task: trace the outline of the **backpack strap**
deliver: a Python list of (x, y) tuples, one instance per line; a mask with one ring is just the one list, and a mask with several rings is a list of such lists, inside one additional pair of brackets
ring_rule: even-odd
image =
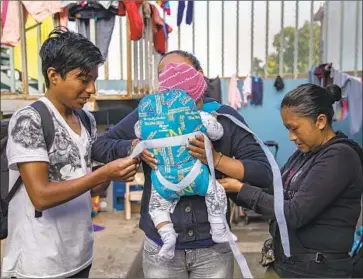
[[(37, 110), (41, 118), (41, 124), (47, 149), (48, 153), (49, 152), (54, 140), (55, 135), (55, 131), (53, 119), (51, 114), (47, 106), (43, 102), (39, 100), (31, 104), (31, 108), (32, 107)], [(42, 217), (42, 212), (35, 210), (35, 218), (39, 218)]]
[(91, 123), (90, 119), (87, 114), (83, 109), (75, 109), (74, 112), (80, 119), (82, 123), (89, 133), (90, 137), (92, 134)]
[(55, 131), (53, 119), (48, 108), (43, 102), (38, 100), (30, 105), (32, 107), (37, 110), (41, 118), (41, 123), (45, 141), (48, 152), (49, 151), (53, 143), (55, 135)]
[(5, 200), (6, 204), (10, 204), (9, 203), (14, 196), (16, 192), (17, 192), (20, 187), (22, 183), (22, 179), (21, 176), (19, 176), (14, 185), (10, 191), (5, 198)]

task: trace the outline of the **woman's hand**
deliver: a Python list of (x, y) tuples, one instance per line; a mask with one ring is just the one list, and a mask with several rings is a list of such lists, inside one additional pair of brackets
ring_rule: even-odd
[(158, 162), (155, 158), (153, 154), (147, 150), (144, 150), (140, 155), (141, 160), (142, 160), (152, 168), (152, 169), (157, 170), (157, 166)]
[(222, 178), (224, 179), (219, 179), (218, 181), (224, 188), (226, 192), (234, 193), (238, 192), (236, 193), (240, 192), (241, 188), (243, 187), (243, 183), (240, 181), (236, 179), (232, 178)]
[[(153, 154), (147, 150), (144, 150), (139, 156), (138, 158), (142, 160), (153, 169), (156, 170), (157, 168), (158, 161), (155, 159)], [(139, 142), (138, 138), (137, 140), (132, 141), (132, 148), (131, 152)]]
[[(199, 135), (189, 140), (190, 145), (187, 147), (190, 151), (190, 155), (200, 160), (202, 163), (207, 164), (208, 164), (206, 154), (204, 139), (203, 135)], [(218, 156), (217, 152), (214, 149), (212, 145), (213, 160), (214, 166), (216, 163), (215, 161)]]

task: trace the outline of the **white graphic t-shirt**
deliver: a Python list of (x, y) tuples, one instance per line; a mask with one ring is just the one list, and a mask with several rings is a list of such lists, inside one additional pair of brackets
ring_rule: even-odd
[[(91, 217), (91, 197), (89, 191), (70, 201), (55, 207), (43, 211), (41, 218), (35, 218), (35, 209), (23, 184), (9, 204), (8, 221), (8, 228), (9, 234), (6, 241), (2, 270), (2, 277), (24, 277), (43, 278), (68, 277), (77, 273), (92, 263), (93, 255), (93, 229)], [(69, 180), (83, 176), (91, 171), (91, 146), (96, 137), (96, 123), (93, 115), (87, 112), (91, 122), (92, 135), (90, 135), (85, 127), (81, 124), (81, 137), (72, 130), (49, 100), (45, 98), (40, 98), (48, 106), (53, 119), (55, 131), (54, 141), (48, 153), (43, 134), (40, 116), (36, 110), (29, 106), (18, 110), (12, 117), (9, 124), (9, 136), (7, 146), (7, 155), (9, 163), (9, 187), (13, 186), (19, 175), (17, 164), (24, 162), (44, 161), (49, 163), (49, 180), (53, 182)]]

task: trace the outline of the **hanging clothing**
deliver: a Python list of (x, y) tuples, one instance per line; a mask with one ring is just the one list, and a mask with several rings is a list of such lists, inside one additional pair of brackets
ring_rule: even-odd
[(68, 5), (69, 9), (69, 20), (76, 21), (78, 32), (87, 38), (91, 40), (90, 19), (95, 19), (96, 39), (95, 44), (100, 50), (104, 58), (107, 59), (109, 46), (111, 39), (114, 27), (115, 21), (115, 17), (118, 11), (114, 6), (109, 6), (109, 8), (105, 10), (104, 6), (97, 2), (90, 2), (82, 1), (78, 4), (74, 5)]
[(354, 77), (347, 74), (343, 72), (335, 70), (333, 74), (334, 78), (334, 83), (342, 88), (342, 90), (347, 96), (349, 106), (350, 118), (350, 131), (353, 136), (359, 132), (362, 126), (362, 101), (363, 103), (362, 82), (358, 77)]
[(237, 83), (237, 78), (235, 74), (232, 76), (230, 80), (228, 91), (228, 104), (236, 110), (241, 108), (242, 99), (241, 98), (241, 94), (238, 88)]
[[(95, 45), (99, 48), (104, 59), (107, 59), (108, 55), (109, 44), (110, 44), (113, 31), (115, 23), (115, 16), (108, 18), (99, 19), (95, 22), (96, 34), (96, 40)], [(83, 35), (87, 38), (89, 39), (91, 38), (90, 33), (90, 20), (88, 19), (79, 19), (78, 18), (77, 23), (78, 32)]]
[(92, 2), (96, 2), (103, 6), (106, 10), (112, 7), (116, 9), (118, 8), (119, 4), (121, 1), (111, 0), (101, 1), (103, 0), (97, 1), (99, 0), (85, 1), (67, 0), (63, 0), (61, 4), (63, 8), (64, 7), (71, 8), (72, 6), (77, 5), (85, 6), (88, 3)]
[(39, 23), (49, 16), (62, 11), (61, 1), (8, 1), (4, 0), (6, 1), (1, 1), (2, 9), (2, 28), (1, 44), (9, 46), (17, 46), (20, 42), (20, 12), (19, 14), (20, 5), (22, 5), (24, 12), (24, 22), (26, 22), (27, 17), (29, 13), (38, 23)]
[(254, 105), (258, 106), (262, 106), (263, 98), (263, 82), (262, 78), (258, 77), (253, 77), (252, 80), (252, 93), (251, 104)]
[(216, 100), (220, 103), (222, 103), (222, 99), (221, 84), (220, 79), (219, 77), (212, 79), (205, 77), (205, 79), (207, 83), (207, 90), (205, 94), (205, 98), (206, 97), (212, 98)]
[(127, 17), (128, 15), (130, 26), (130, 38), (132, 41), (136, 41), (141, 39), (143, 35), (144, 27), (143, 19), (141, 13), (140, 8), (142, 4), (142, 1), (138, 0), (139, 1), (122, 1), (125, 6), (126, 12)]
[[(178, 5), (177, 22), (177, 26), (180, 26), (183, 20), (185, 7), (185, 1), (178, 1)], [(190, 25), (192, 23), (193, 19), (194, 1), (188, 1), (188, 4), (186, 14), (186, 24)]]
[(281, 76), (279, 75), (278, 75), (274, 83), (274, 87), (275, 87), (277, 91), (282, 91), (284, 88), (284, 82)]
[(246, 106), (248, 105), (248, 100), (251, 96), (252, 92), (252, 80), (250, 76), (248, 74), (243, 83), (242, 95), (243, 93), (243, 105)]
[(319, 82), (318, 81), (318, 85), (323, 86), (321, 87), (326, 87), (331, 84), (333, 83), (333, 73), (334, 69), (332, 65), (332, 63), (327, 63), (319, 65), (315, 69), (314, 74), (317, 78)]
[(157, 52), (161, 54), (165, 54), (167, 51), (167, 45), (168, 35), (171, 31), (172, 33), (172, 28), (167, 24), (164, 21), (160, 15), (158, 9), (155, 5), (150, 5), (152, 10), (152, 23), (153, 37), (154, 47)]
[(170, 4), (169, 2), (171, 1), (167, 1), (163, 0), (164, 1), (156, 1), (158, 6), (162, 8), (162, 10), (166, 12), (166, 14), (170, 16), (171, 15)]
[(314, 66), (309, 70), (308, 75), (308, 82), (314, 84), (319, 85), (321, 84), (319, 80), (315, 74), (315, 72), (316, 66)]

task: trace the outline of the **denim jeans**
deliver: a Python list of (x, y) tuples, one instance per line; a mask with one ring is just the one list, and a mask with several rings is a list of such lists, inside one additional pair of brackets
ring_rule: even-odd
[(228, 243), (216, 244), (208, 248), (188, 249), (175, 251), (175, 257), (169, 262), (160, 261), (158, 258), (158, 252), (160, 251), (160, 247), (151, 240), (145, 237), (143, 253), (143, 270), (145, 278), (233, 278), (234, 264), (234, 257)]

